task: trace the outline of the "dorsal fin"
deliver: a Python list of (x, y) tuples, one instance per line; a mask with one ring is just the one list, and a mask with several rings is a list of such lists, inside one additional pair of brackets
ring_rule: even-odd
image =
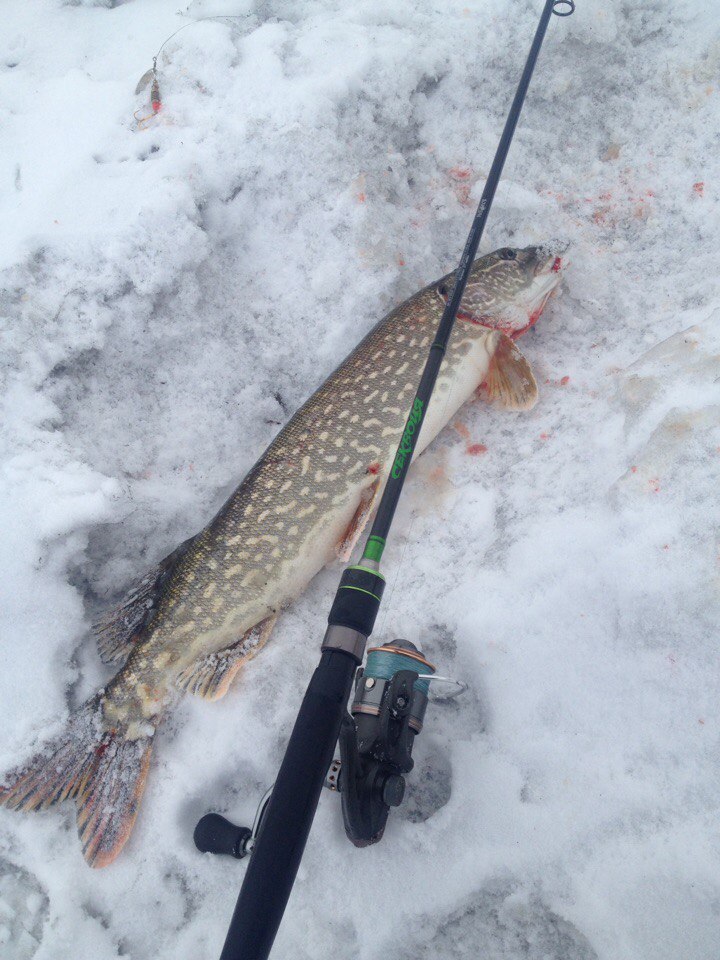
[(106, 663), (124, 663), (131, 652), (135, 643), (144, 630), (148, 627), (155, 615), (166, 581), (196, 538), (192, 537), (182, 543), (131, 587), (121, 602), (101, 617), (92, 627), (95, 636), (100, 657)]
[(527, 410), (534, 406), (538, 397), (537, 385), (527, 360), (509, 337), (500, 331), (495, 331), (496, 345), (487, 374), (487, 390), (490, 398), (501, 403), (506, 409)]

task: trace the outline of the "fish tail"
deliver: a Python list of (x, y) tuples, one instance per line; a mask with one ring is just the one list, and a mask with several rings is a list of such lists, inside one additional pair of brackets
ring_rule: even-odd
[(125, 844), (133, 827), (145, 785), (157, 719), (145, 725), (148, 734), (128, 740), (122, 730), (109, 727), (102, 713), (103, 694), (97, 694), (71, 717), (63, 733), (25, 764), (5, 776), (5, 786), (0, 786), (0, 805), (17, 810), (41, 810), (67, 799), (74, 799), (77, 807), (77, 824), (84, 857), (91, 867), (103, 867), (112, 862)]

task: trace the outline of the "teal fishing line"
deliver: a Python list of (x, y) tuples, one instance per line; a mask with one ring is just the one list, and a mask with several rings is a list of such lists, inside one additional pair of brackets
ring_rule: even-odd
[[(429, 664), (420, 662), (416, 658), (383, 649), (371, 649), (368, 653), (364, 676), (379, 679), (390, 680), (399, 670), (410, 670), (420, 673), (435, 673), (434, 668)], [(428, 694), (430, 681), (426, 679), (417, 679), (414, 684), (414, 688), (427, 696)]]

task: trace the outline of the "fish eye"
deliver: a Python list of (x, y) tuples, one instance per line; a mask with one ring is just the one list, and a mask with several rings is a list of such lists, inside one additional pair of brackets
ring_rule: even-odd
[(448, 289), (446, 284), (440, 284), (437, 289), (437, 293), (442, 297), (448, 297)]
[(510, 261), (515, 260), (517, 255), (515, 250), (511, 248), (503, 248), (497, 251), (497, 255), (500, 260)]

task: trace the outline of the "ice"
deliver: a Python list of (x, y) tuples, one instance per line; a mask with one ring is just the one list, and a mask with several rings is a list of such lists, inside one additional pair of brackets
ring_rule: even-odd
[[(357, 851), (344, 839), (337, 797), (324, 796), (274, 957), (374, 960), (379, 957), (605, 960), (716, 960), (720, 935), (718, 596), (717, 544), (720, 425), (717, 259), (720, 41), (713, 4), (579, 0), (574, 17), (552, 21), (489, 222), (483, 248), (569, 240), (564, 291), (520, 345), (534, 368), (541, 400), (530, 414), (511, 414), (477, 403), (464, 410), (416, 465), (385, 557), (389, 586), (375, 638), (416, 640), (439, 669), (471, 684), (460, 701), (430, 705), (405, 806), (393, 814), (381, 846)], [(27, 759), (108, 676), (87, 634), (91, 620), (143, 573), (204, 524), (290, 415), (381, 315), (456, 263), (531, 39), (541, 4), (482, 0), (475, 5), (335, 0), (195, 0), (191, 4), (40, 1), (7, 7), (0, 36), (1, 325), (0, 596), (2, 772)], [(31, 816), (0, 810), (0, 935), (3, 960), (131, 956), (179, 959), (218, 956), (245, 866), (198, 854), (191, 842), (195, 821), (212, 808), (246, 823), (273, 778), (317, 650), (339, 571), (329, 570), (281, 617), (271, 641), (217, 705), (186, 698), (156, 736), (155, 757), (138, 823), (122, 856), (107, 871), (91, 872), (82, 861), (71, 806)], [(149, 121), (148, 91), (133, 93), (164, 40), (185, 23), (158, 58), (162, 112)]]

